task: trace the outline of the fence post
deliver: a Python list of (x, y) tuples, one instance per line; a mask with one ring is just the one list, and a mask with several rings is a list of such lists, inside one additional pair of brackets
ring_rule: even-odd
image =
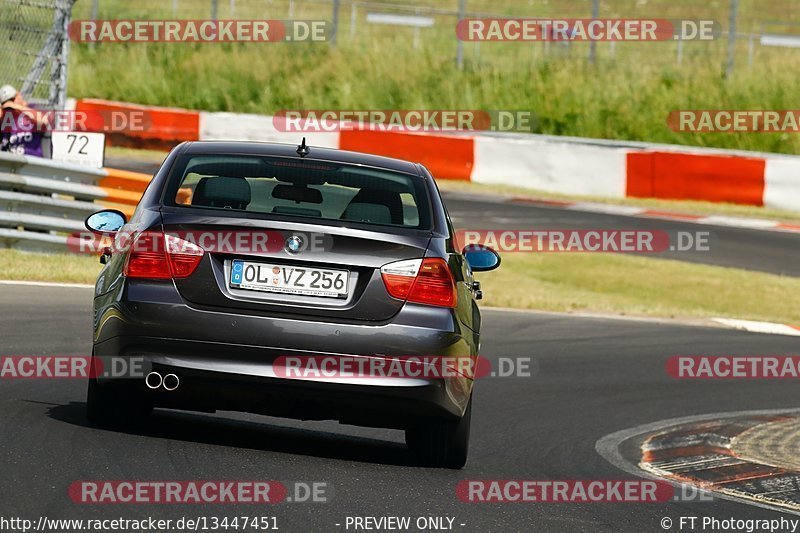
[(211, 0), (211, 19), (213, 20), (217, 20), (218, 18), (218, 0)]
[(68, 72), (68, 61), (70, 50), (70, 38), (68, 34), (74, 4), (75, 0), (63, 0), (60, 6), (62, 10), (61, 28), (62, 32), (61, 52), (57, 66), (53, 65), (58, 77), (56, 90), (50, 92), (54, 96), (55, 106), (58, 110), (66, 108)]
[[(459, 70), (463, 70), (463, 57), (464, 53), (463, 48), (463, 40), (457, 37), (457, 50), (456, 63)], [(459, 0), (458, 15), (458, 19), (457, 23), (461, 21), (465, 17), (466, 7), (466, 0)]]
[(725, 73), (725, 77), (729, 78), (732, 76), (734, 68), (735, 48), (736, 41), (737, 21), (739, 0), (731, 0), (731, 8), (728, 41), (727, 57)]
[[(99, 0), (93, 0), (91, 10), (91, 14), (90, 16), (91, 20), (96, 21), (98, 18), (99, 5)], [(89, 43), (89, 49), (94, 49), (96, 46), (96, 42), (93, 41)]]
[[(594, 64), (596, 62), (597, 44), (594, 39), (590, 40), (589, 55), (589, 61)], [(592, 19), (596, 19), (599, 18), (599, 0), (593, 0), (592, 15)]]
[(338, 22), (339, 14), (340, 0), (333, 0), (332, 28), (331, 40), (330, 41), (331, 46), (336, 46), (337, 35), (338, 31)]

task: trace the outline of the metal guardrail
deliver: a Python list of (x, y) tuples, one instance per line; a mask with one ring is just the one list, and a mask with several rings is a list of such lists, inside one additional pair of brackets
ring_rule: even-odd
[(24, 175), (0, 172), (0, 189), (5, 190), (16, 190), (29, 193), (49, 194), (52, 193), (75, 197), (75, 198), (96, 200), (106, 198), (107, 192), (99, 186)]
[(105, 207), (115, 207), (130, 215), (149, 179), (141, 174), (105, 169), (94, 169), (40, 158), (0, 152), (0, 247), (37, 251), (67, 251), (67, 236), (84, 230), (83, 221), (88, 215)]
[(0, 153), (0, 172), (8, 172), (14, 174), (21, 174), (29, 176), (48, 178), (69, 182), (94, 184), (104, 177), (108, 175), (106, 171), (68, 163), (64, 163), (42, 158), (6, 153)]

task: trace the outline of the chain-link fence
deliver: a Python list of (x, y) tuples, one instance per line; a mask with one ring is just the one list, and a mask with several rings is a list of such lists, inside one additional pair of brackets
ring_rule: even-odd
[(50, 108), (60, 109), (64, 107), (66, 99), (67, 67), (69, 44), (67, 31), (74, 0), (0, 0), (0, 84), (11, 84), (19, 90), (29, 102)]
[[(781, 21), (800, 21), (800, 2), (792, 0), (724, 0), (703, 3), (696, 0), (551, 0), (418, 0), (403, 2), (394, 0), (139, 0), (90, 0), (80, 4), (81, 18), (256, 19), (323, 19), (333, 22), (332, 45), (347, 45), (381, 47), (394, 40), (404, 41), (409, 47), (422, 53), (434, 49), (439, 53), (450, 55), (460, 63), (489, 63), (501, 68), (516, 68), (527, 63), (553, 59), (587, 58), (596, 61), (670, 65), (676, 67), (698, 61), (730, 71), (735, 66), (741, 68), (800, 47), (800, 28), (769, 25), (770, 20), (779, 16)], [(462, 42), (456, 38), (455, 26), (460, 18), (481, 18), (528, 17), (582, 19), (597, 17), (607, 19), (679, 19), (714, 20), (722, 33), (713, 41), (675, 41), (651, 43), (606, 41), (561, 43), (541, 42), (526, 43)]]

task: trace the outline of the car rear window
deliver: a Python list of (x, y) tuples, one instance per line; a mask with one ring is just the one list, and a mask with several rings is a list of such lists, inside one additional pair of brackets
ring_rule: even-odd
[(222, 155), (196, 155), (183, 157), (175, 167), (171, 182), (177, 185), (177, 189), (168, 205), (220, 210), (220, 216), (235, 216), (241, 212), (268, 214), (278, 217), (295, 217), (364, 224), (422, 229), (430, 229), (430, 207), (426, 185), (420, 177), (371, 167), (322, 161), (256, 156)]

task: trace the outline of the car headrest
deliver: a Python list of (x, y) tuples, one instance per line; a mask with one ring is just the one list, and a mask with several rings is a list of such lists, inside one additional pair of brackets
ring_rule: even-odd
[(388, 207), (384, 205), (364, 203), (353, 203), (351, 202), (345, 210), (341, 218), (345, 220), (361, 222), (368, 222), (378, 224), (393, 224), (391, 213)]
[(272, 211), (272, 213), (279, 214), (289, 215), (310, 217), (314, 217), (318, 218), (322, 216), (321, 210), (314, 209), (290, 206), (275, 206)]
[[(372, 205), (384, 207), (388, 212), (389, 220), (384, 223), (391, 224), (402, 225), (404, 222), (404, 213), (402, 201), (399, 193), (374, 189), (361, 189), (352, 199), (344, 213), (347, 214), (351, 206), (362, 205)], [(372, 214), (377, 216), (378, 210), (372, 210)], [(343, 214), (342, 218), (353, 220), (352, 218), (348, 218)], [(360, 212), (364, 212), (363, 207), (359, 207)]]
[(242, 210), (246, 209), (251, 200), (251, 189), (249, 184), (244, 178), (222, 177), (207, 177), (201, 179), (196, 186), (192, 199), (192, 205), (207, 206), (212, 207)]
[(319, 204), (323, 203), (323, 199), (322, 194), (319, 189), (312, 188), (304, 186), (298, 186), (282, 184), (277, 184), (272, 191), (273, 198), (293, 201), (299, 203), (308, 203)]

